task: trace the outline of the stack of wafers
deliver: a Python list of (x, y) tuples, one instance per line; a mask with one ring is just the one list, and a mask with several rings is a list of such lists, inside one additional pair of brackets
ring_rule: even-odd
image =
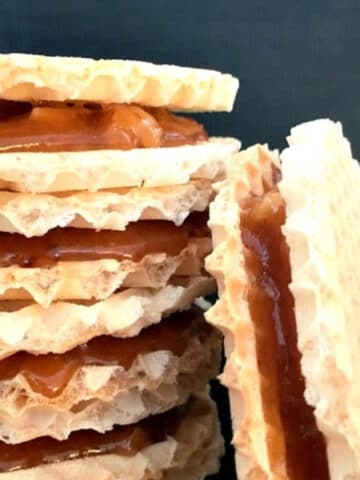
[(209, 138), (204, 128), (191, 118), (172, 114), (169, 110), (195, 111), (231, 109), (239, 82), (232, 77), (215, 72), (127, 61), (97, 61), (86, 59), (40, 57), (29, 55), (4, 55), (0, 57), (0, 255), (0, 479), (85, 479), (89, 480), (198, 479), (216, 471), (222, 449), (215, 410), (207, 392), (207, 382), (217, 374), (220, 345), (218, 334), (203, 320), (200, 308), (192, 306), (197, 298), (212, 292), (215, 284), (204, 271), (204, 258), (212, 249), (207, 225), (207, 208), (213, 194), (212, 184), (221, 178), (227, 157), (239, 149), (239, 141), (227, 138)]

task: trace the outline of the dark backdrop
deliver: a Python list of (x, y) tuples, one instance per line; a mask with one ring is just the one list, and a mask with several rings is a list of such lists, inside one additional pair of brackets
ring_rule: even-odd
[[(360, 0), (354, 0), (175, 0), (107, 0), (60, 1), (0, 0), (0, 51), (9, 51), (103, 57), (119, 57), (214, 68), (233, 73), (240, 78), (241, 85), (235, 111), (231, 114), (207, 114), (200, 117), (211, 133), (238, 136), (246, 146), (257, 141), (267, 142), (273, 147), (282, 147), (290, 127), (296, 123), (320, 117), (330, 117), (343, 122), (347, 135), (351, 138), (356, 156), (360, 156), (359, 96), (360, 74), (359, 50), (360, 40)], [(231, 457), (227, 457), (221, 478), (228, 480), (233, 478)], [(226, 415), (226, 404), (222, 401), (221, 411)]]
[(238, 99), (234, 113), (230, 115), (215, 114), (204, 119), (211, 133), (237, 135), (247, 145), (257, 141), (268, 142), (274, 147), (281, 147), (291, 126), (302, 121), (326, 116), (343, 121), (347, 135), (351, 138), (356, 156), (360, 156), (359, 96), (360, 74), (359, 50), (360, 40), (360, 0), (120, 0), (52, 0), (0, 0), (0, 50), (51, 54), (86, 55), (98, 57), (123, 57), (220, 69), (237, 75), (241, 82)]

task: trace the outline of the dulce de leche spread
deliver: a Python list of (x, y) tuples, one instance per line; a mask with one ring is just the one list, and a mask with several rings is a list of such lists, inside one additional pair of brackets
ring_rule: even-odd
[(191, 339), (196, 338), (203, 342), (208, 338), (211, 332), (211, 327), (204, 322), (201, 310), (194, 308), (188, 311), (175, 313), (161, 323), (142, 330), (138, 336), (122, 339), (109, 336), (100, 336), (63, 354), (53, 354), (35, 355), (25, 352), (20, 352), (0, 361), (0, 381), (12, 379), (18, 374), (22, 374), (33, 391), (49, 398), (57, 397), (62, 393), (73, 376), (79, 368), (87, 366), (122, 366), (125, 370), (129, 369), (138, 355), (163, 350), (172, 352), (175, 356), (181, 356), (185, 351)]
[(198, 414), (204, 413), (204, 407), (199, 411), (198, 400), (190, 400), (186, 407), (178, 407), (159, 415), (149, 417), (135, 424), (127, 426), (116, 426), (110, 431), (104, 434), (89, 430), (82, 430), (71, 433), (67, 440), (59, 441), (49, 437), (41, 437), (24, 443), (12, 445), (0, 442), (0, 472), (11, 472), (23, 469), (70, 460), (99, 455), (112, 454), (124, 456), (133, 456), (146, 447), (165, 440), (170, 435), (174, 435), (178, 430), (182, 420), (194, 417)]
[[(294, 300), (289, 288), (291, 273), (288, 247), (280, 228), (285, 223), (285, 203), (275, 187), (260, 197), (249, 197), (243, 206), (240, 222), (242, 239), (247, 250), (245, 263), (250, 283), (248, 298), (251, 316), (256, 332), (258, 367), (263, 380), (262, 386), (263, 405), (266, 421), (276, 431), (282, 430), (284, 436), (287, 472), (291, 480), (329, 480), (329, 475), (324, 437), (318, 430), (312, 407), (307, 404), (304, 398), (305, 382), (301, 372), (300, 355), (297, 346), (297, 336), (294, 307)], [(272, 461), (276, 461), (279, 454), (277, 441), (270, 442)]]
[(117, 149), (126, 150), (136, 148), (167, 147), (191, 144), (207, 140), (208, 136), (202, 125), (190, 118), (173, 114), (162, 108), (146, 108), (135, 105), (119, 104), (113, 104), (105, 105), (101, 104), (72, 102), (62, 103), (41, 102), (36, 104), (6, 101), (0, 101), (0, 152), (19, 152), (23, 151), (40, 152), (82, 151), (104, 149)]
[(209, 232), (206, 225), (207, 213), (192, 213), (182, 226), (177, 227), (172, 222), (164, 221), (141, 221), (129, 224), (125, 231), (115, 231), (105, 230), (99, 231), (71, 228), (57, 228), (50, 231), (41, 237), (35, 237), (27, 238), (19, 234), (5, 233), (0, 233), (0, 267), (8, 267), (16, 265), (26, 268), (34, 267), (44, 268), (53, 266), (59, 261), (85, 261), (107, 259), (139, 261), (148, 254), (157, 253), (165, 253), (171, 256), (176, 256), (185, 248), (192, 237), (209, 237)]

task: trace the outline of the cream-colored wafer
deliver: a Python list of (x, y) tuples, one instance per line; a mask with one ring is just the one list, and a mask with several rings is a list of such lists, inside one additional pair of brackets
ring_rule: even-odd
[[(246, 296), (248, 284), (248, 278), (245, 267), (244, 247), (241, 240), (240, 223), (240, 203), (252, 192), (259, 195), (263, 192), (264, 184), (272, 185), (272, 164), (278, 165), (278, 154), (269, 152), (265, 147), (255, 146), (235, 156), (228, 166), (227, 179), (216, 187), (219, 193), (210, 207), (210, 226), (213, 236), (214, 250), (207, 260), (207, 268), (215, 277), (218, 283), (220, 300), (207, 314), (208, 320), (222, 330), (225, 335), (225, 347), (227, 359), (222, 381), (229, 388), (234, 432), (233, 442), (236, 449), (236, 459), (238, 479), (267, 479), (278, 480), (287, 478), (285, 470), (285, 449), (281, 431), (266, 422), (264, 408), (266, 401), (262, 396), (261, 383), (266, 382), (259, 371), (256, 349), (255, 329), (250, 316), (249, 306)], [(278, 458), (274, 458), (274, 448)]]
[(79, 478), (89, 480), (150, 480), (154, 479), (169, 480), (203, 480), (207, 474), (215, 473), (218, 469), (220, 457), (223, 452), (223, 444), (220, 436), (216, 410), (211, 400), (203, 395), (202, 399), (209, 404), (209, 410), (203, 408), (201, 404), (194, 404), (189, 413), (182, 421), (176, 433), (164, 441), (156, 443), (142, 450), (133, 456), (117, 454), (101, 455), (39, 466), (33, 468), (12, 472), (0, 474), (0, 480), (46, 480), (50, 478), (55, 480), (78, 480)]
[(11, 380), (0, 382), (0, 440), (10, 443), (18, 443), (42, 436), (50, 436), (61, 440), (66, 439), (73, 430), (88, 429), (104, 432), (112, 428), (114, 424), (128, 424), (135, 423), (147, 416), (165, 411), (185, 402), (191, 393), (204, 388), (210, 379), (216, 376), (220, 362), (220, 336), (214, 330), (204, 342), (194, 335), (182, 356), (176, 356), (169, 351), (163, 350), (139, 355), (129, 370), (113, 366), (89, 366), (78, 369), (61, 395), (54, 398), (50, 398), (33, 391), (24, 377), (20, 375)]
[(119, 261), (112, 259), (104, 259), (80, 262), (62, 261), (57, 262), (55, 266), (50, 268), (24, 268), (15, 266), (0, 268), (0, 300), (13, 299), (31, 299), (43, 306), (47, 306), (55, 300), (99, 300), (107, 298), (119, 288), (134, 287), (145, 287), (158, 288), (164, 286), (173, 274), (188, 276), (201, 275), (203, 268), (203, 258), (211, 249), (211, 240), (206, 238), (191, 239), (186, 248), (176, 256), (171, 256), (164, 253), (149, 254), (137, 262), (127, 259)]
[(180, 226), (191, 212), (205, 210), (212, 196), (212, 188), (210, 180), (193, 180), (186, 184), (153, 188), (142, 188), (138, 187), (118, 189), (112, 191), (88, 192), (72, 192), (60, 194), (40, 194), (36, 195), (23, 193), (0, 192), (0, 231), (15, 233), (19, 233), (28, 237), (45, 235), (52, 228), (69, 226), (79, 228), (85, 228), (115, 230), (124, 230), (129, 223), (141, 220), (166, 220), (171, 221)]
[(133, 103), (149, 106), (163, 106), (177, 109), (203, 111), (231, 111), (239, 85), (238, 80), (230, 75), (211, 70), (199, 69), (169, 65), (156, 65), (152, 63), (128, 60), (96, 60), (87, 58), (65, 57), (53, 57), (24, 54), (2, 54), (0, 58), (0, 98), (15, 100), (46, 100), (51, 101), (84, 100), (103, 103)]
[(213, 180), (222, 176), (224, 172), (224, 165), (230, 154), (239, 150), (241, 144), (238, 140), (230, 138), (212, 138), (208, 141), (197, 144), (174, 147), (134, 149), (130, 150), (104, 150), (73, 152), (40, 153), (36, 152), (0, 153), (0, 189), (39, 193), (79, 190), (85, 190), (96, 191), (100, 189), (140, 186), (152, 187), (187, 184), (191, 179), (208, 179)]
[(325, 435), (328, 452), (328, 461), (332, 479), (360, 479), (360, 296), (360, 165), (353, 159), (348, 141), (344, 138), (341, 125), (327, 120), (320, 120), (301, 125), (293, 129), (289, 138), (290, 147), (282, 153), (282, 179), (278, 187), (286, 202), (287, 219), (283, 230), (290, 248), (290, 258), (292, 270), (292, 283), (290, 287), (295, 299), (295, 306), (299, 348), (302, 354), (302, 369), (306, 382), (306, 401), (315, 407), (315, 415), (320, 429)]
[[(216, 374), (218, 362), (214, 360), (218, 357), (220, 334), (213, 328), (206, 338), (206, 342), (201, 342), (196, 334), (190, 339), (184, 352), (180, 357), (167, 350), (161, 350), (148, 353), (142, 353), (138, 355), (128, 370), (121, 366), (101, 365), (83, 366), (78, 368), (68, 382), (63, 391), (56, 396), (48, 396), (32, 389), (25, 376), (21, 373), (12, 378), (0, 381), (0, 409), (2, 417), (13, 418), (15, 422), (20, 416), (33, 409), (42, 408), (48, 408), (59, 413), (68, 411), (81, 402), (95, 399), (107, 402), (115, 398), (120, 393), (124, 395), (129, 391), (137, 390), (143, 392), (154, 390), (163, 384), (175, 384), (181, 375), (198, 373), (198, 377), (210, 377), (209, 372)], [(134, 423), (125, 419), (119, 423)], [(126, 347), (126, 343), (122, 342), (119, 347)], [(170, 326), (171, 320), (166, 320)]]
[(63, 353), (99, 335), (111, 335), (124, 338), (137, 335), (142, 328), (159, 322), (162, 317), (176, 311), (188, 308), (195, 298), (214, 292), (215, 286), (214, 281), (207, 277), (192, 277), (185, 279), (172, 279), (172, 283), (160, 289), (136, 288), (127, 289), (119, 293), (114, 294), (105, 300), (94, 303), (88, 302), (84, 303), (56, 302), (45, 308), (37, 304), (23, 305), (23, 302), (0, 302), (0, 359), (20, 351), (26, 351), (36, 354), (53, 353)]

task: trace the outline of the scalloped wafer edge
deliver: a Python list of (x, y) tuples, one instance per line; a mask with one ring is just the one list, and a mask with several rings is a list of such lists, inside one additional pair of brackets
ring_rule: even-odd
[(0, 232), (19, 233), (28, 237), (45, 235), (50, 229), (58, 227), (67, 227), (115, 230), (124, 230), (129, 223), (141, 220), (165, 220), (174, 222), (177, 226), (181, 225), (192, 211), (204, 211), (212, 197), (212, 186), (209, 180), (193, 180), (187, 184), (164, 187), (148, 188), (135, 187), (130, 189), (125, 188), (112, 191), (86, 192), (69, 192), (69, 194), (41, 194), (35, 195), (31, 194), (0, 191)]
[(125, 478), (131, 480), (149, 480), (149, 478), (161, 478), (165, 480), (201, 480), (207, 475), (218, 471), (220, 458), (223, 453), (223, 444), (220, 434), (215, 405), (204, 392), (201, 396), (210, 406), (210, 412), (191, 418), (185, 418), (176, 433), (162, 442), (149, 446), (133, 456), (124, 456), (112, 454), (103, 455), (56, 463), (13, 472), (0, 474), (0, 480), (46, 480), (50, 478), (58, 480), (76, 480), (80, 478), (88, 480), (121, 480)]
[[(272, 479), (277, 480), (287, 478), (284, 466), (285, 450), (282, 434), (266, 423), (262, 404), (261, 379), (257, 361), (255, 331), (251, 319), (246, 294), (248, 280), (245, 268), (244, 247), (241, 240), (240, 223), (240, 202), (252, 192), (259, 195), (263, 192), (263, 183), (272, 184), (272, 165), (279, 165), (277, 152), (271, 152), (262, 146), (254, 146), (234, 156), (228, 164), (227, 178), (216, 186), (217, 194), (215, 201), (210, 205), (210, 226), (213, 238), (214, 251), (206, 260), (207, 269), (217, 280), (220, 300), (206, 314), (208, 321), (219, 328), (225, 335), (225, 351), (227, 360), (221, 380), (229, 389), (233, 426), (233, 441), (236, 451), (236, 462), (238, 478), (262, 480)], [(275, 440), (280, 450), (284, 452), (283, 461), (271, 458), (271, 445)]]
[[(59, 440), (65, 440), (72, 431), (87, 429), (95, 430), (102, 433), (111, 429), (116, 425), (125, 425), (137, 422), (148, 416), (164, 412), (187, 401), (191, 393), (204, 388), (210, 379), (216, 376), (220, 362), (220, 338), (213, 335), (207, 345), (193, 345), (189, 347), (182, 357), (175, 357), (166, 351), (158, 351), (151, 354), (139, 356), (139, 361), (148, 363), (147, 367), (157, 370), (157, 378), (144, 379), (138, 383), (134, 378), (127, 388), (113, 385), (113, 392), (109, 390), (110, 372), (106, 372), (103, 387), (95, 392), (80, 392), (78, 400), (69, 409), (64, 405), (51, 406), (44, 397), (34, 406), (22, 409), (21, 413), (10, 410), (11, 400), (0, 406), (0, 439), (8, 443), (19, 443), (43, 436), (50, 436)], [(116, 382), (116, 373), (113, 366), (112, 377), (112, 382)], [(99, 368), (97, 374), (102, 375)]]
[(13, 266), (0, 268), (0, 300), (21, 299), (32, 299), (39, 304), (46, 307), (56, 300), (100, 300), (108, 297), (120, 288), (133, 287), (145, 287), (158, 288), (164, 286), (173, 274), (188, 276), (201, 275), (203, 266), (203, 258), (211, 249), (211, 239), (190, 239), (188, 246), (177, 255), (173, 256), (163, 253), (148, 254), (139, 261), (107, 259), (103, 259), (88, 261), (60, 261), (50, 268), (32, 268)]
[[(102, 366), (86, 367), (78, 370), (61, 396), (52, 399), (33, 392), (22, 375), (1, 384), (0, 420), (0, 439), (8, 443), (20, 443), (42, 436), (50, 436), (59, 440), (65, 440), (73, 430), (92, 429), (103, 433), (116, 425), (135, 423), (148, 416), (166, 411), (187, 401), (192, 392), (205, 388), (209, 380), (215, 377), (219, 370), (220, 360), (220, 336), (213, 331), (204, 344), (197, 338), (190, 341), (184, 354), (178, 357), (167, 351), (160, 351), (139, 355), (130, 369), (126, 371), (120, 367)], [(10, 393), (7, 397), (6, 391)]]
[[(0, 359), (13, 354), (21, 350), (36, 354), (52, 353), (62, 353), (90, 340), (96, 336), (103, 335), (111, 335), (124, 338), (137, 335), (144, 327), (160, 322), (163, 317), (176, 311), (187, 309), (196, 298), (213, 292), (215, 288), (215, 281), (208, 277), (192, 277), (188, 278), (173, 278), (171, 283), (157, 290), (146, 288), (130, 288), (115, 294), (104, 300), (95, 303), (87, 304), (67, 302), (55, 302), (46, 308), (34, 303), (30, 305), (17, 307), (18, 302), (0, 302)], [(5, 311), (11, 303), (11, 311)]]

